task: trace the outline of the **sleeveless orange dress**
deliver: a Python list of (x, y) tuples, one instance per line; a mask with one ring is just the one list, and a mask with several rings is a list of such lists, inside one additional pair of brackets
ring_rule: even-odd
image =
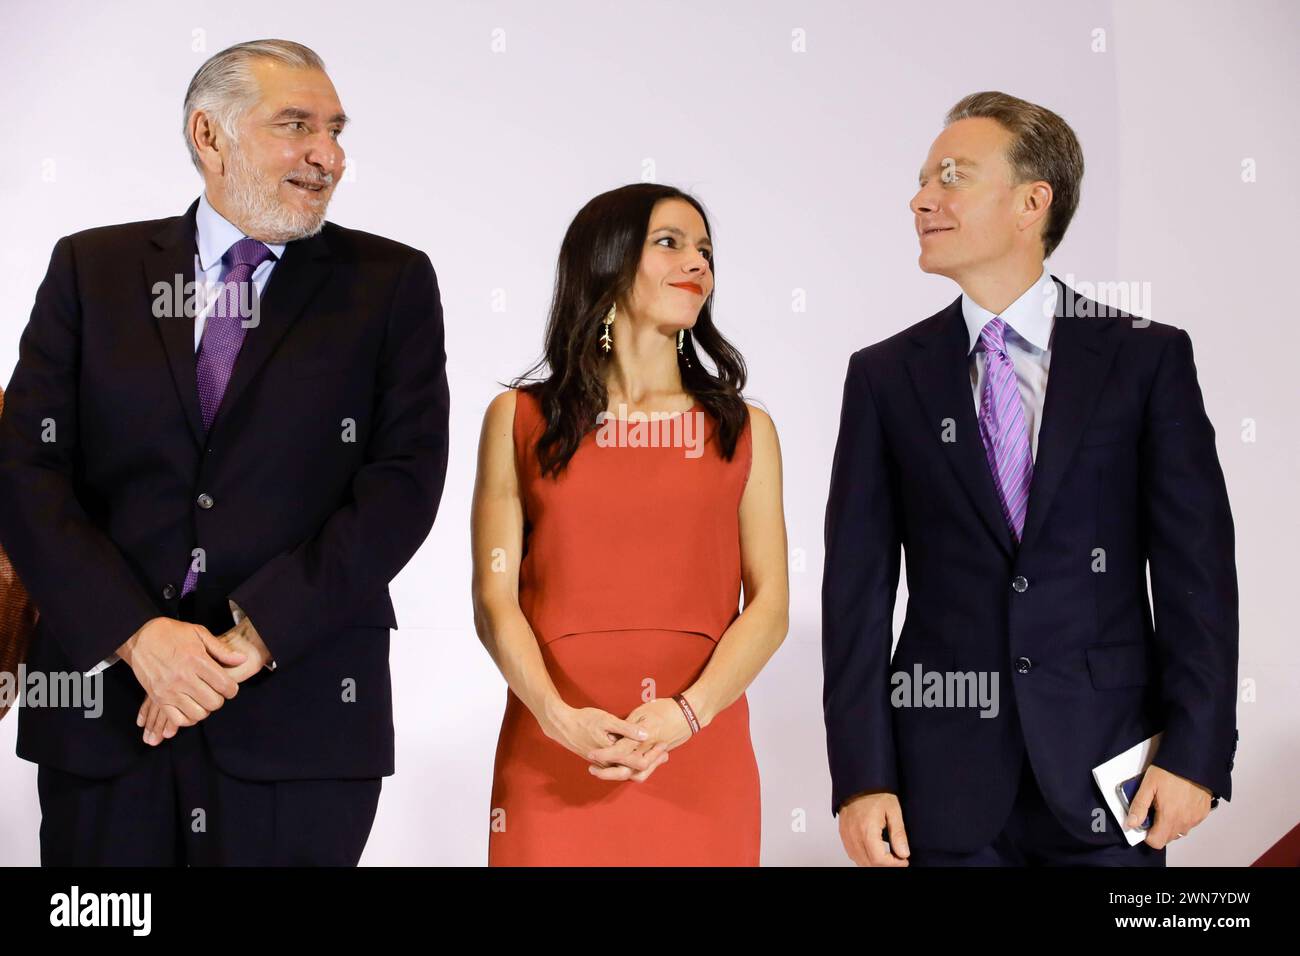
[[(514, 448), (525, 522), (518, 597), (556, 687), (567, 705), (598, 707), (623, 718), (648, 699), (671, 696), (688, 688), (703, 670), (721, 636), (738, 614), (741, 580), (738, 510), (751, 462), (751, 431), (747, 421), (731, 461), (724, 460), (713, 437), (716, 422), (698, 404), (683, 415), (675, 437), (661, 423), (658, 447), (635, 447), (635, 436), (602, 445), (596, 430), (588, 433), (558, 479), (542, 476), (534, 447), (546, 424), (536, 397), (516, 389)], [(547, 737), (528, 710), (509, 689), (495, 758), (488, 865), (595, 866), (757, 866), (760, 859), (760, 777), (748, 728), (748, 704), (744, 694), (683, 745), (644, 782), (602, 780), (589, 773), (587, 761)]]

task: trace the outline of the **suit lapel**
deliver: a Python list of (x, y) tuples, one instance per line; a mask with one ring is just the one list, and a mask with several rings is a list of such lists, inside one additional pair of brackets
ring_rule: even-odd
[(194, 334), (194, 318), (176, 310), (176, 305), (184, 305), (184, 294), (179, 303), (171, 295), (171, 291), (194, 281), (197, 250), (195, 238), (195, 215), (198, 204), (197, 199), (184, 215), (168, 223), (151, 240), (151, 247), (146, 250), (142, 268), (150, 303), (161, 304), (160, 291), (164, 288), (168, 291), (167, 308), (155, 307), (153, 311), (167, 357), (178, 398), (196, 443), (202, 444), (204, 440), (202, 420), (197, 391)]
[[(920, 347), (907, 363), (910, 376), (926, 415), (925, 430), (935, 438), (971, 502), (993, 536), (1009, 555), (1013, 553), (1014, 545), (1008, 525), (1003, 515), (979, 430), (970, 380), (968, 331), (962, 317), (960, 297), (935, 317), (932, 324), (918, 332), (913, 341)], [(943, 441), (944, 421), (950, 419), (955, 423), (954, 441)]]
[(1051, 361), (1021, 549), (1031, 546), (1038, 534), (1099, 397), (1114, 357), (1118, 341), (1109, 332), (1113, 323), (1082, 317), (1099, 314), (1079, 305), (1081, 297), (1053, 275), (1058, 287), (1057, 305), (1051, 344)]
[[(327, 275), (328, 244), (320, 233), (313, 237), (288, 243), (281, 261), (274, 267), (259, 305), (258, 324), (248, 328), (212, 429), (218, 428)], [(194, 281), (197, 250), (195, 234), (196, 199), (184, 215), (166, 224), (153, 238), (144, 258), (144, 276), (151, 303), (158, 301), (157, 284), (162, 283), (170, 293), (179, 279), (181, 286)], [(178, 396), (195, 441), (201, 446), (206, 442), (197, 390), (194, 318), (175, 313), (174, 307), (155, 317)]]
[(259, 302), (258, 325), (248, 327), (228, 385), (211, 429), (215, 432), (229, 416), (250, 383), (265, 363), (327, 276), (328, 244), (321, 233), (313, 237), (288, 243), (281, 260), (275, 266), (265, 287), (265, 294)]

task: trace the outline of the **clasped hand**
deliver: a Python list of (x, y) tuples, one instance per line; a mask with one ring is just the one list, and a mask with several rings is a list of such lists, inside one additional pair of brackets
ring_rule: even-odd
[(691, 729), (679, 705), (674, 700), (659, 698), (640, 705), (624, 719), (596, 707), (575, 708), (560, 704), (540, 722), (546, 735), (589, 762), (588, 770), (592, 775), (606, 780), (643, 782), (670, 757), (668, 752), (691, 738)]
[(119, 654), (129, 665), (146, 693), (136, 721), (147, 744), (154, 746), (173, 736), (180, 727), (191, 726), (204, 719), (237, 694), (239, 684), (260, 670), (270, 659), (269, 650), (246, 620), (218, 637), (201, 625), (160, 617), (151, 620), (119, 648)]

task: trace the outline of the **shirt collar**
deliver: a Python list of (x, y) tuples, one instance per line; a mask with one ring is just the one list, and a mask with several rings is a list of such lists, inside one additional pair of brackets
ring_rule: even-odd
[[(1059, 291), (1045, 264), (1039, 279), (1000, 314), (1005, 324), (1022, 339), (1040, 350), (1046, 351), (1049, 347)], [(969, 351), (973, 351), (980, 338), (980, 333), (985, 324), (997, 316), (973, 301), (964, 292), (961, 300), (963, 317), (969, 333)]]
[[(205, 194), (201, 195), (196, 213), (196, 237), (200, 269), (206, 272), (219, 262), (228, 250), (237, 242), (247, 236), (214, 209)], [(278, 259), (282, 257), (286, 245), (266, 243), (267, 247)]]

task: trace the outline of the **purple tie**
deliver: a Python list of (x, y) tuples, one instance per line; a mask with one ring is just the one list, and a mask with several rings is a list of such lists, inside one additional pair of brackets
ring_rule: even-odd
[(1017, 543), (1023, 532), (1033, 468), (1029, 436), (1015, 371), (1005, 347), (1005, 324), (999, 316), (984, 325), (979, 336), (985, 350), (986, 369), (979, 421), (981, 435), (1004, 515)]
[[(241, 303), (251, 303), (254, 293), (250, 280), (256, 268), (273, 255), (267, 246), (253, 238), (243, 238), (234, 244), (223, 257), (224, 270), (220, 292), (206, 320), (196, 364), (197, 386), (205, 431), (210, 429), (227, 387), (246, 332), (243, 322), (247, 317), (240, 314)], [(181, 592), (183, 596), (194, 590), (198, 576), (191, 561)]]

